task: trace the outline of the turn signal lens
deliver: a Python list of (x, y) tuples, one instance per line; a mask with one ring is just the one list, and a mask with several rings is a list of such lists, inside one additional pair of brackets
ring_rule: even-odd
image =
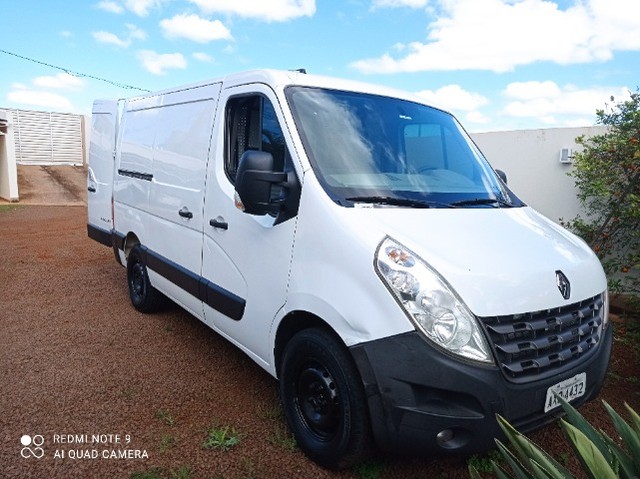
[(236, 190), (236, 192), (234, 192), (234, 201), (236, 208), (237, 208), (242, 211), (245, 211), (245, 208), (243, 203), (239, 195)]

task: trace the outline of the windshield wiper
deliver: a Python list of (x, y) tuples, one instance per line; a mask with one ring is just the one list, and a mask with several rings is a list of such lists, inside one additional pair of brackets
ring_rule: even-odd
[(364, 203), (379, 204), (397, 206), (404, 206), (416, 208), (429, 208), (435, 205), (431, 202), (430, 202), (397, 197), (385, 196), (355, 196), (353, 197), (347, 197), (346, 200), (358, 203)]
[(500, 207), (512, 207), (513, 205), (503, 200), (500, 200), (496, 198), (477, 198), (475, 199), (464, 200), (456, 201), (449, 204), (453, 207), (467, 206), (484, 205), (492, 205), (494, 204)]

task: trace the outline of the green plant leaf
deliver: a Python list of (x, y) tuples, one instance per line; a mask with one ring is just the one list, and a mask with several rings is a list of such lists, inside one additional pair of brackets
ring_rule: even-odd
[(221, 449), (226, 451), (240, 443), (240, 439), (238, 433), (232, 428), (228, 426), (220, 428), (212, 428), (208, 430), (207, 437), (203, 445), (204, 449)]
[[(569, 444), (573, 451), (573, 455), (577, 458), (581, 466), (581, 468), (589, 479), (600, 479), (593, 474), (589, 465), (584, 459), (581, 454), (576, 444), (570, 439), (569, 440)], [(564, 431), (566, 436), (569, 438), (569, 436), (566, 431), (565, 425), (571, 425), (561, 418), (560, 424)], [(607, 462), (611, 465), (615, 462), (615, 458)], [(609, 452), (609, 456), (612, 457), (610, 450)], [(616, 469), (613, 466), (612, 469)]]
[[(516, 438), (520, 445), (526, 452), (530, 464), (533, 465), (534, 462), (538, 464), (539, 468), (543, 468), (548, 474), (557, 479), (567, 479), (571, 477), (567, 471), (545, 452), (537, 446), (530, 440), (524, 436), (521, 435)], [(540, 474), (533, 474), (538, 478)]]
[(622, 438), (623, 443), (633, 460), (634, 466), (639, 475), (640, 473), (640, 436), (607, 402), (603, 401), (605, 408), (611, 417), (615, 428)]
[(500, 465), (494, 462), (492, 462), (494, 473), (497, 477), (499, 479), (513, 479), (513, 477), (508, 474)]
[(502, 429), (520, 457), (522, 464), (531, 464), (531, 461), (535, 461), (550, 474), (555, 478), (560, 479), (572, 479), (571, 474), (557, 461), (541, 449), (525, 436), (521, 434), (505, 419), (502, 416), (498, 416), (498, 423)]
[[(497, 420), (500, 427), (504, 433), (507, 439), (511, 444), (515, 450), (517, 455), (519, 458), (521, 463), (528, 463), (528, 456), (525, 451), (520, 445), (516, 439), (516, 437), (521, 434), (505, 419), (501, 415), (496, 415)], [(499, 441), (495, 441), (499, 444), (500, 445)]]
[(559, 476), (557, 476), (549, 472), (540, 465), (534, 460), (532, 460), (531, 463), (532, 468), (534, 472), (536, 479), (554, 479)]
[(587, 436), (590, 441), (598, 448), (608, 462), (611, 463), (613, 459), (612, 455), (602, 435), (570, 404), (561, 397), (557, 396), (566, 415), (566, 420)]
[(471, 479), (482, 479), (482, 477), (478, 472), (474, 466), (470, 465), (469, 464), (468, 469), (469, 475)]
[(640, 415), (638, 415), (625, 401), (625, 406), (628, 411), (630, 414), (634, 428), (637, 434), (640, 435)]
[(531, 441), (516, 430), (505, 419), (498, 415), (498, 420), (499, 424), (516, 450), (523, 464), (529, 463), (530, 464), (532, 460), (537, 462), (547, 473), (551, 474), (559, 479), (572, 479), (571, 473), (548, 454), (541, 449)]
[(607, 436), (604, 436), (617, 462), (618, 469), (617, 473), (624, 479), (636, 479), (637, 477), (634, 471), (633, 459), (613, 440)]
[(616, 474), (613, 470), (597, 447), (576, 427), (563, 420), (561, 425), (566, 434), (586, 468), (585, 472), (595, 479), (618, 479)]
[[(533, 475), (528, 471), (526, 469), (518, 459), (503, 443), (496, 439), (496, 443), (499, 451), (504, 459), (510, 467), (514, 474), (515, 479), (533, 479)], [(496, 469), (497, 465), (493, 463), (494, 470), (497, 473)]]

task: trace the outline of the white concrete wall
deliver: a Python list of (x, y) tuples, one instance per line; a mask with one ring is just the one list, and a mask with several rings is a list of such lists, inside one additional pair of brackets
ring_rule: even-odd
[(572, 169), (572, 165), (560, 163), (561, 148), (579, 149), (574, 139), (580, 135), (591, 136), (602, 134), (607, 130), (604, 126), (597, 127), (566, 128), (475, 133), (471, 135), (494, 168), (503, 170), (507, 174), (509, 186), (520, 199), (552, 220), (557, 222), (561, 219), (572, 219), (582, 211), (577, 196), (574, 179), (566, 174)]
[(91, 131), (91, 115), (83, 115), (82, 121), (83, 141), (83, 166), (88, 166), (89, 151)]
[(16, 162), (14, 130), (12, 123), (12, 115), (10, 111), (4, 110), (0, 110), (0, 119), (5, 120), (1, 122), (7, 126), (0, 129), (1, 134), (0, 137), (0, 198), (10, 201), (19, 201), (18, 191), (17, 168)]

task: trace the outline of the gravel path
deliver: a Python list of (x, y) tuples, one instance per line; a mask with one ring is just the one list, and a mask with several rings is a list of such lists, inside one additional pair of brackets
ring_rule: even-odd
[[(0, 390), (0, 478), (127, 478), (131, 477), (240, 478), (467, 478), (466, 459), (379, 458), (369, 469), (379, 475), (368, 475), (364, 469), (333, 473), (314, 466), (293, 444), (283, 421), (277, 397), (277, 382), (235, 348), (177, 306), (154, 316), (140, 314), (130, 305), (126, 288), (126, 271), (115, 263), (112, 251), (86, 238), (86, 208), (29, 206), (0, 210)], [(621, 379), (607, 381), (607, 395), (616, 406), (624, 399), (640, 410), (639, 386), (623, 379), (638, 371), (633, 353), (616, 345), (614, 371)], [(203, 448), (209, 429), (226, 427), (239, 433), (240, 442), (227, 451)], [(549, 427), (534, 437), (548, 448), (561, 441), (556, 427)], [(594, 402), (582, 410), (589, 417), (605, 416), (600, 405)]]

